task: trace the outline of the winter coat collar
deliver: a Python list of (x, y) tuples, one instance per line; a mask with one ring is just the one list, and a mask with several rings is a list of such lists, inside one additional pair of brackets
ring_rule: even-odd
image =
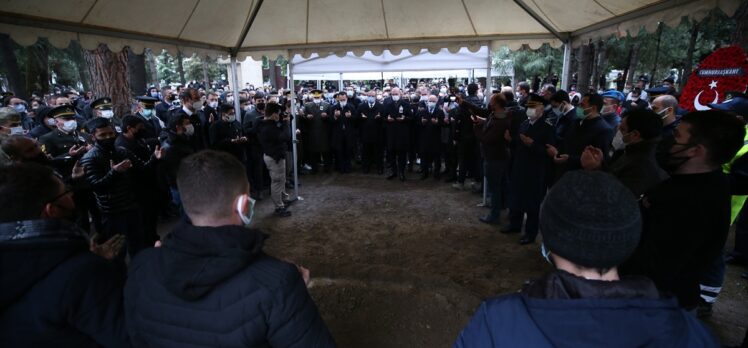
[(618, 281), (611, 281), (589, 280), (561, 270), (556, 270), (529, 284), (521, 292), (530, 298), (553, 299), (587, 299), (591, 298), (606, 299), (660, 299), (660, 295), (653, 282), (647, 278), (635, 276), (625, 277)]

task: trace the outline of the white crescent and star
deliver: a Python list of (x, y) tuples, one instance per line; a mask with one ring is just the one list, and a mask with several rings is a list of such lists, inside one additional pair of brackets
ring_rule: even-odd
[[(710, 110), (711, 108), (705, 105), (702, 105), (699, 101), (699, 99), (704, 90), (701, 90), (696, 96), (694, 100), (694, 106), (697, 111), (701, 111)], [(719, 96), (719, 92), (715, 90), (715, 97), (713, 101), (712, 100), (712, 104), (714, 104), (718, 103)], [(710, 89), (714, 89), (717, 88), (717, 81), (713, 80), (712, 81), (709, 85)]]

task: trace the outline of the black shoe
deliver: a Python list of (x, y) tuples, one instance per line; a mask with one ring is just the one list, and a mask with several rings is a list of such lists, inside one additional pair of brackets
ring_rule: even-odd
[(401, 182), (405, 182), (406, 180), (405, 174), (403, 173), (402, 172), (399, 176), (399, 178)]
[(279, 217), (287, 217), (291, 216), (291, 212), (289, 211), (284, 207), (282, 208), (276, 208), (274, 212), (275, 215)]
[(285, 207), (289, 207), (290, 206), (296, 202), (297, 202), (297, 199), (295, 198), (293, 199), (285, 200), (285, 199), (281, 201), (283, 202)]
[(395, 174), (394, 172), (392, 173), (389, 175), (388, 175), (386, 179), (389, 180), (391, 180), (395, 178), (396, 176), (397, 178), (397, 174)]
[(748, 262), (746, 262), (746, 258), (742, 256), (738, 256), (730, 254), (729, 254), (725, 256), (725, 263), (731, 265), (744, 265), (748, 264)]
[(504, 228), (499, 232), (506, 234), (518, 233), (522, 232), (518, 229), (510, 227), (506, 227), (508, 228)]
[(479, 220), (480, 221), (484, 223), (491, 224), (498, 224), (500, 221), (500, 219), (491, 219), (487, 217), (480, 217)]
[(699, 303), (697, 305), (696, 309), (696, 313), (698, 318), (703, 319), (710, 317), (711, 317), (712, 313), (713, 306), (712, 304), (707, 302), (702, 299), (699, 299)]
[(446, 183), (452, 183), (456, 181), (457, 179), (456, 177), (450, 176), (451, 177), (447, 177), (444, 181)]
[(524, 237), (520, 239), (519, 242), (520, 245), (525, 245), (534, 243), (534, 239), (526, 238), (528, 237)]

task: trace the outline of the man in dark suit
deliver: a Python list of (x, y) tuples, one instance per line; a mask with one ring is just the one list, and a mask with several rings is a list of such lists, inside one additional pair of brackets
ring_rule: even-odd
[(386, 179), (390, 180), (398, 176), (401, 181), (405, 181), (405, 167), (407, 163), (407, 154), (410, 143), (409, 125), (413, 120), (413, 114), (409, 103), (401, 98), (401, 92), (399, 88), (395, 87), (390, 92), (392, 102), (386, 105), (387, 149), (388, 153), (387, 156), (392, 172)]
[(383, 149), (382, 145), (383, 131), (383, 120), (385, 117), (385, 111), (382, 105), (376, 99), (376, 93), (373, 91), (368, 91), (367, 101), (360, 104), (357, 110), (356, 115), (361, 132), (362, 152), (362, 164), (364, 173), (369, 173), (373, 164), (380, 175), (383, 174)]
[(444, 111), (437, 106), (438, 98), (436, 95), (430, 95), (425, 108), (419, 109), (416, 119), (420, 129), (420, 144), (421, 166), (422, 172), (421, 179), (424, 180), (429, 177), (433, 166), (434, 179), (440, 179), (441, 167), (441, 130), (444, 124)]

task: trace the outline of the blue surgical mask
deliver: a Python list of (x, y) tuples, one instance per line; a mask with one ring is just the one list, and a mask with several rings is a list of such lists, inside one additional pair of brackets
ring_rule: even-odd
[(157, 92), (151, 92), (151, 97), (155, 98), (159, 98), (159, 93)]
[(16, 104), (15, 106), (14, 104), (14, 109), (19, 113), (25, 113), (26, 111), (26, 106), (23, 104)]
[[(248, 227), (252, 220), (254, 214), (255, 200), (246, 196), (247, 195), (241, 195), (238, 200), (236, 208), (237, 212), (245, 227)], [(249, 210), (248, 214), (244, 214), (242, 209), (244, 205), (246, 199), (249, 199)]]
[(153, 109), (143, 109), (142, 114), (143, 117), (144, 115), (144, 118), (149, 119), (152, 117), (153, 113)]
[(370, 96), (367, 98), (368, 102), (368, 103), (373, 104), (375, 101), (376, 100), (375, 97), (371, 96)]

